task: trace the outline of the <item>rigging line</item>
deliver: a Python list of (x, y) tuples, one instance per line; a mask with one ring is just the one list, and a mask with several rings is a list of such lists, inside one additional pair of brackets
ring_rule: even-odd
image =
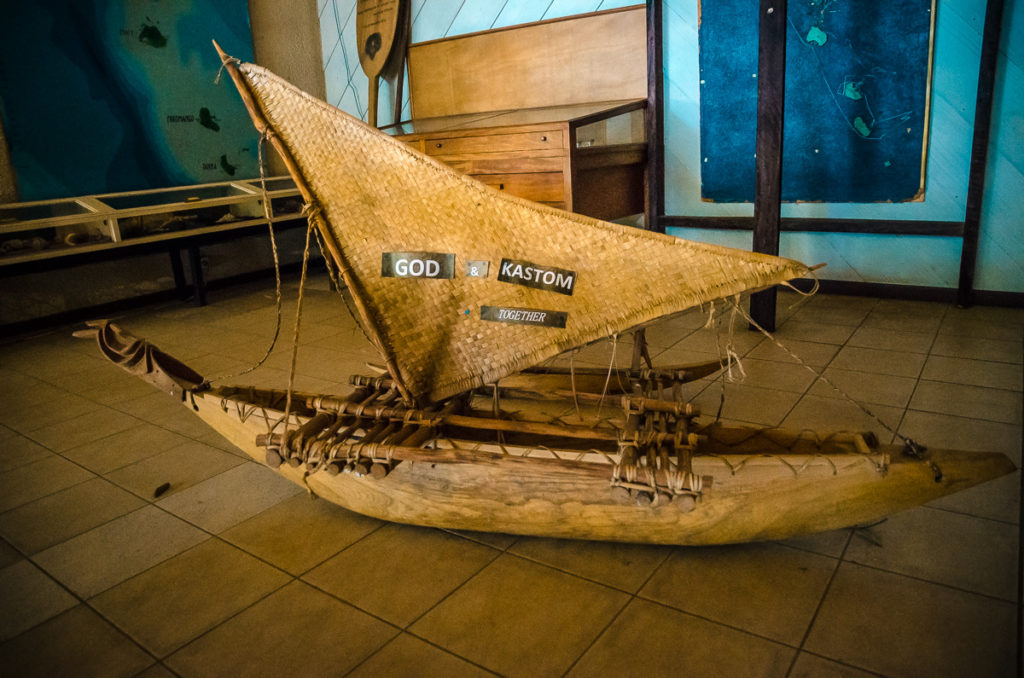
[(355, 311), (352, 308), (349, 300), (343, 291), (347, 288), (341, 278), (340, 273), (336, 271), (333, 260), (327, 253), (320, 234), (319, 229), (314, 229), (314, 235), (318, 248), (336, 292), (342, 300), (349, 314), (364, 337), (372, 346), (383, 353), (377, 343), (367, 333)]
[(909, 454), (918, 455), (925, 449), (913, 440), (901, 434), (895, 429), (887, 424), (878, 416), (826, 377), (823, 372), (819, 374), (814, 368), (806, 363), (757, 322), (737, 303), (733, 302), (747, 321), (799, 364), (814, 374), (823, 382), (829, 386), (847, 400), (855, 405), (864, 413), (874, 420), (882, 427), (904, 443)]
[(576, 385), (574, 363), (574, 353), (570, 353), (569, 359), (570, 377), (573, 400), (576, 414), (578, 419), (582, 420)]
[(265, 219), (267, 224), (273, 259), (275, 278), (275, 304), (276, 316), (274, 333), (270, 343), (263, 356), (251, 366), (241, 371), (232, 374), (220, 375), (207, 379), (206, 383), (234, 378), (254, 371), (264, 364), (272, 353), (275, 347), (280, 334), (282, 315), (282, 287), (279, 256), (270, 208), (270, 201), (266, 184), (266, 169), (263, 151), (264, 145), (270, 134), (269, 127), (261, 133), (258, 143), (258, 163), (260, 171), (260, 180), (263, 210)]
[(284, 418), (284, 428), (282, 434), (282, 439), (287, 446), (287, 438), (289, 419), (291, 411), (299, 338), (305, 287), (307, 276), (311, 237), (311, 233), (314, 229), (315, 216), (320, 212), (318, 208), (309, 209), (307, 204), (307, 227), (300, 279), (295, 320), (292, 341), (292, 346)]
[(609, 385), (613, 369), (615, 365), (616, 353), (618, 338), (618, 333), (612, 333), (612, 350), (608, 372), (606, 378), (599, 401), (596, 418), (600, 419), (601, 412)]

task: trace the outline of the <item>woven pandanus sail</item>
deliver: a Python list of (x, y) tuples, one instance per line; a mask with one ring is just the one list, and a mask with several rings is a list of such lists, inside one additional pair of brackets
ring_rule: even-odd
[(346, 276), (368, 334), (378, 342), (394, 378), (413, 399), (435, 401), (493, 381), (570, 349), (712, 300), (803, 276), (808, 267), (792, 260), (679, 239), (670, 236), (616, 225), (522, 200), (488, 188), (300, 90), (259, 66), (225, 61), (259, 129), (271, 135), (308, 200), (331, 254)]

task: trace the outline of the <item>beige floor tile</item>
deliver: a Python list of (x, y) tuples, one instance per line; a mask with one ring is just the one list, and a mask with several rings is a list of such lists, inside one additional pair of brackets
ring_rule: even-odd
[(974, 451), (1003, 452), (1019, 466), (1021, 461), (1021, 426), (991, 421), (986, 421), (945, 414), (908, 410), (899, 429), (900, 433), (930, 447)]
[(926, 359), (924, 354), (899, 351), (847, 346), (842, 348), (829, 365), (834, 368), (873, 373), (915, 378), (919, 376)]
[(53, 456), (51, 452), (42, 446), (19, 433), (3, 427), (0, 431), (0, 473), (22, 466), (48, 458)]
[(671, 554), (672, 548), (659, 546), (523, 537), (510, 548), (509, 552), (594, 581), (631, 593), (637, 592), (654, 571)]
[(344, 675), (392, 638), (398, 630), (301, 582), (294, 581), (199, 638), (169, 657), (165, 662), (175, 672), (188, 676), (313, 676)]
[(210, 539), (100, 594), (90, 601), (94, 608), (158, 658), (162, 658), (290, 581), (288, 575), (217, 539)]
[(837, 564), (836, 560), (808, 552), (773, 544), (752, 544), (740, 546), (677, 550), (642, 589), (641, 596), (702, 617), (792, 645), (797, 645), (803, 637)]
[(0, 599), (3, 603), (0, 607), (0, 641), (7, 640), (77, 605), (78, 600), (52, 579), (26, 559), (0, 569)]
[(827, 324), (804, 321), (799, 317), (795, 317), (782, 323), (774, 334), (784, 345), (794, 340), (819, 343), (836, 344), (845, 344), (855, 330), (856, 326)]
[(785, 676), (795, 651), (791, 648), (658, 605), (635, 598), (588, 650), (567, 675), (574, 677), (637, 676), (726, 676), (732, 678)]
[(414, 634), (488, 669), (507, 676), (561, 676), (590, 645), (600, 632), (627, 603), (628, 595), (507, 554), (500, 557), (417, 622), (411, 629)]
[(6, 540), (0, 539), (0, 568), (3, 568), (22, 560), (21, 554), (11, 545)]
[(940, 335), (936, 340), (931, 350), (931, 354), (971, 359), (1013, 363), (1022, 363), (1022, 342), (1018, 340), (1008, 340), (984, 339), (954, 335)]
[(930, 503), (928, 506), (1017, 525), (1020, 515), (1021, 483), (1020, 470), (1011, 474), (945, 497)]
[(663, 319), (645, 328), (645, 335), (649, 346), (659, 348), (667, 348), (675, 344), (696, 330), (703, 328), (708, 320), (706, 314), (696, 310), (669, 318)]
[(107, 370), (113, 370), (118, 379), (101, 385), (93, 384), (75, 389), (75, 392), (85, 398), (104, 405), (112, 406), (139, 398), (151, 395), (154, 391), (154, 387), (138, 378), (120, 370), (111, 365), (106, 365)]
[[(23, 410), (42, 403), (46, 403), (69, 395), (66, 391), (34, 377), (28, 374), (11, 369), (0, 367), (0, 383), (4, 384), (5, 388), (0, 390), (0, 410), (5, 411), (16, 408)], [(4, 349), (0, 345), (0, 364), (5, 361)]]
[(19, 432), (27, 434), (40, 428), (53, 425), (99, 409), (103, 407), (96, 402), (62, 391), (61, 394), (43, 402), (32, 404), (27, 401), (22, 401), (0, 411), (0, 422)]
[(382, 521), (348, 511), (323, 499), (313, 499), (304, 493), (288, 499), (221, 533), (222, 538), (274, 565), (296, 575), (302, 574), (379, 527)]
[(1012, 676), (1015, 672), (1015, 608), (1013, 604), (845, 562), (840, 568), (805, 643), (806, 650), (841, 662), (894, 677)]
[(164, 393), (152, 390), (150, 394), (136, 399), (117, 404), (116, 408), (137, 418), (142, 421), (157, 425), (164, 425), (169, 422), (177, 422), (183, 412), (188, 414), (180, 402)]
[(787, 340), (778, 342), (787, 350), (781, 349), (774, 341), (764, 337), (757, 346), (747, 354), (747, 357), (762, 360), (769, 360), (790, 363), (801, 363), (815, 367), (823, 367), (831, 362), (839, 347), (831, 344), (797, 340)]
[(498, 551), (443, 531), (396, 524), (388, 524), (305, 575), (304, 580), (356, 606), (403, 628), (418, 618), (498, 556)]
[(98, 474), (105, 474), (187, 443), (189, 439), (160, 427), (147, 423), (142, 423), (137, 426), (89, 443), (72, 448), (62, 453), (64, 457), (77, 463)]
[[(800, 398), (800, 394), (791, 392), (746, 386), (745, 384), (725, 383), (725, 399), (721, 414), (725, 418), (769, 426), (778, 426), (791, 410)], [(713, 384), (699, 394), (693, 402), (701, 407), (701, 411), (712, 418), (718, 412), (722, 391), (719, 385)]]
[(140, 508), (144, 503), (141, 499), (100, 478), (94, 478), (0, 514), (0, 534), (23, 552), (30, 555)]
[(1022, 366), (1012, 364), (935, 355), (930, 355), (921, 374), (922, 379), (1002, 389), (1022, 391)]
[(72, 372), (59, 374), (49, 377), (46, 382), (67, 391), (81, 395), (86, 391), (90, 391), (103, 387), (129, 381), (141, 382), (138, 378), (133, 376), (104, 359), (98, 359), (101, 355), (97, 349), (95, 341), (90, 341), (89, 361), (83, 368)]
[(832, 557), (839, 558), (843, 553), (850, 539), (852, 528), (834, 530), (795, 537), (779, 541), (778, 543), (794, 548)]
[(139, 510), (114, 520), (39, 553), (33, 558), (41, 567), (84, 599), (95, 595), (183, 551), (208, 538), (205, 533), (152, 506), (145, 506)]
[(915, 378), (840, 369), (831, 367), (824, 372), (824, 378), (836, 386), (839, 390), (823, 380), (818, 380), (808, 392), (813, 395), (830, 398), (844, 398), (844, 393), (858, 402), (886, 405), (893, 407), (904, 408), (911, 399), (917, 382)]
[(879, 674), (869, 672), (805, 652), (800, 652), (788, 676), (790, 678), (872, 678)]
[(31, 432), (30, 437), (41, 444), (56, 452), (62, 452), (77, 446), (88, 443), (136, 426), (142, 422), (133, 417), (113, 409), (103, 407), (71, 419), (37, 429)]
[(889, 331), (924, 333), (934, 334), (939, 327), (944, 309), (941, 305), (937, 305), (931, 310), (909, 304), (886, 306), (884, 299), (865, 317), (862, 327), (870, 329), (877, 329)]
[(927, 353), (935, 337), (935, 332), (901, 331), (875, 328), (866, 326), (858, 328), (848, 340), (847, 345), (859, 347), (920, 353)]
[(869, 530), (877, 544), (865, 539), (854, 539), (844, 555), (844, 560), (874, 567), (1010, 601), (1017, 599), (1017, 526), (930, 508), (917, 508), (896, 514)]
[(816, 378), (816, 374), (803, 365), (767, 360), (760, 360), (747, 357), (741, 360), (741, 364), (746, 377), (740, 382), (744, 385), (797, 393), (803, 393), (809, 388)]
[(1021, 329), (1020, 325), (1004, 322), (1002, 318), (998, 321), (984, 320), (963, 313), (963, 309), (950, 308), (940, 325), (939, 334), (946, 334), (987, 339), (1017, 341), (1021, 339)]
[(705, 329), (699, 329), (672, 345), (673, 350), (683, 350), (701, 354), (724, 355), (731, 342), (735, 352), (740, 356), (744, 355), (762, 341), (763, 337), (759, 332), (748, 331), (746, 322), (738, 316), (730, 338), (728, 322), (721, 326)]
[(21, 466), (0, 473), (0, 511), (5, 511), (93, 478), (95, 475), (75, 464), (57, 456), (52, 456)]
[[(651, 348), (652, 361), (656, 367), (686, 365), (715, 361), (721, 359), (717, 353), (709, 353), (695, 351), (684, 346), (677, 345), (666, 349)], [(607, 363), (600, 366), (607, 368)]]
[(931, 381), (921, 380), (910, 402), (909, 409), (1021, 425), (1022, 397), (1021, 392)]
[[(838, 431), (873, 431), (881, 442), (887, 443), (893, 435), (873, 417), (865, 413), (858, 405), (846, 400), (809, 395), (805, 395), (782, 423), (782, 428), (799, 430), (810, 429), (824, 435)], [(894, 429), (899, 425), (903, 409), (881, 405), (869, 404), (866, 408), (888, 426)]]
[(175, 678), (175, 674), (163, 665), (161, 664), (155, 664), (133, 677), (135, 678)]
[(820, 305), (811, 302), (797, 310), (793, 318), (802, 322), (812, 324), (824, 324), (841, 325), (857, 327), (862, 323), (871, 310), (871, 305), (847, 306), (838, 303), (833, 305)]
[(222, 472), (244, 463), (239, 457), (194, 441), (190, 441), (107, 473), (105, 478), (147, 500), (155, 500), (155, 489), (166, 483), (171, 485), (161, 496), (170, 497)]
[(305, 492), (302, 488), (258, 464), (247, 462), (205, 480), (174, 495), (161, 500), (158, 505), (176, 515), (213, 533), (218, 533), (259, 513), (290, 497)]
[(4, 667), (5, 674), (22, 678), (52, 678), (58, 676), (96, 676), (129, 678), (154, 663), (154, 659), (85, 605), (79, 605), (0, 646), (0, 666)]
[(1014, 308), (994, 306), (978, 306), (966, 308), (949, 307), (944, 320), (961, 321), (965, 323), (977, 323), (992, 324), (1020, 329), (1024, 326), (1024, 315), (1020, 308)]
[(402, 633), (387, 644), (348, 675), (352, 678), (375, 678), (389, 676), (415, 676), (419, 678), (471, 678), (496, 675), (406, 633)]
[(467, 530), (445, 530), (445, 531), (493, 548), (502, 551), (506, 550), (519, 539), (519, 536), (493, 532), (483, 532)]

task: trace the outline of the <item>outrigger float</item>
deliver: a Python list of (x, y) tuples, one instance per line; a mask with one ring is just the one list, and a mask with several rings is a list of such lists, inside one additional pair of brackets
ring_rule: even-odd
[(680, 398), (680, 385), (720, 370), (720, 362), (657, 368), (638, 339), (631, 369), (543, 368), (544, 362), (568, 350), (642, 327), (666, 316), (804, 276), (809, 269), (797, 261), (693, 242), (590, 219), (511, 197), (469, 179), (294, 87), (260, 67), (220, 54), (259, 131), (280, 153), (306, 202), (311, 233), (323, 243), (328, 265), (347, 289), (361, 327), (382, 356), (384, 376), (353, 377), (351, 393), (340, 396), (214, 384), (148, 343), (102, 320), (83, 333), (95, 337), (107, 357), (173, 395), (242, 451), (320, 496), (356, 512), (386, 520), (445, 528), (584, 539), (671, 544), (716, 544), (776, 539), (866, 523), (1014, 471), (1014, 465), (1003, 454), (927, 449), (908, 441), (892, 446), (862, 432), (816, 433), (724, 426)]

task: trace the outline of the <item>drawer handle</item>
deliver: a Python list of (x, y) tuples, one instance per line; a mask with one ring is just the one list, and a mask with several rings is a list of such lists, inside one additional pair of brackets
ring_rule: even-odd
[(504, 190), (504, 185), (505, 184), (501, 183), (499, 185), (499, 190)]
[(435, 144), (436, 149), (437, 148), (442, 148), (442, 143), (439, 142)]
[(546, 135), (542, 135), (541, 137), (541, 141), (545, 141), (545, 143), (548, 139)]

